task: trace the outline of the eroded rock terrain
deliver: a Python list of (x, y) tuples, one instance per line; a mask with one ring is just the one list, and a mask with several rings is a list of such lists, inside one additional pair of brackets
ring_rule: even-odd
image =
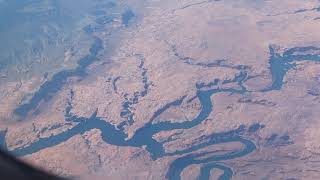
[[(88, 179), (222, 179), (307, 180), (320, 179), (319, 133), (320, 121), (320, 2), (316, 0), (273, 0), (265, 1), (243, 0), (148, 0), (119, 1), (97, 0), (89, 2), (82, 0), (85, 9), (75, 29), (82, 33), (73, 42), (81, 47), (69, 46), (55, 53), (65, 59), (44, 78), (40, 71), (26, 74), (31, 78), (20, 77), (21, 71), (15, 72), (12, 64), (2, 71), (0, 91), (0, 144), (10, 152), (24, 160), (61, 176)], [(46, 55), (48, 46), (43, 45), (41, 57)], [(6, 79), (8, 72), (15, 74), (15, 78)], [(26, 69), (34, 67), (21, 65)], [(60, 6), (70, 6), (66, 3)], [(35, 9), (42, 10), (42, 6)]]

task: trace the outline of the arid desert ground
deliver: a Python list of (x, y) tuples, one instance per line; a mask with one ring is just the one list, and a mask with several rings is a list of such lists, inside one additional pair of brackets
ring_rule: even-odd
[(29, 163), (63, 177), (79, 179), (104, 179), (125, 180), (129, 179), (172, 180), (214, 179), (225, 180), (315, 180), (320, 178), (320, 1), (316, 0), (97, 0), (27, 0), (24, 4), (17, 1), (1, 0), (0, 5), (0, 16), (4, 17), (0, 25), (0, 132), (0, 144), (12, 154)]

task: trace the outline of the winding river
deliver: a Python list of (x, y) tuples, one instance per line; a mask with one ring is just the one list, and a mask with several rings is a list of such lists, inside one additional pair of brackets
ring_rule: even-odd
[[(181, 122), (173, 122), (167, 121), (154, 123), (152, 120), (171, 106), (181, 105), (183, 99), (172, 102), (157, 111), (152, 119), (142, 127), (136, 131), (132, 138), (128, 139), (128, 137), (122, 129), (119, 129), (105, 120), (97, 116), (97, 111), (89, 118), (80, 117), (70, 114), (70, 106), (66, 114), (65, 120), (79, 123), (73, 127), (63, 132), (46, 138), (41, 138), (34, 142), (26, 146), (11, 150), (12, 153), (18, 156), (25, 156), (39, 151), (46, 148), (55, 146), (66, 141), (76, 135), (84, 133), (93, 129), (100, 129), (102, 138), (106, 143), (118, 146), (142, 147), (145, 146), (150, 155), (153, 160), (169, 156), (179, 157), (172, 162), (167, 171), (166, 178), (170, 180), (180, 180), (182, 171), (190, 165), (197, 164), (201, 165), (200, 174), (198, 179), (209, 179), (211, 170), (214, 169), (219, 169), (224, 172), (218, 179), (225, 180), (231, 179), (234, 173), (232, 169), (223, 164), (222, 161), (234, 159), (245, 156), (252, 152), (257, 148), (251, 140), (244, 138), (246, 134), (259, 129), (250, 127), (241, 126), (236, 129), (226, 132), (216, 133), (203, 137), (199, 143), (183, 150), (179, 150), (169, 153), (165, 151), (164, 143), (159, 142), (152, 137), (159, 132), (181, 129), (183, 130), (190, 129), (202, 123), (213, 112), (213, 105), (211, 101), (211, 96), (218, 93), (229, 93), (244, 94), (248, 92), (243, 83), (247, 80), (248, 76), (246, 70), (242, 68), (240, 74), (232, 80), (225, 81), (224, 84), (237, 82), (239, 86), (236, 88), (213, 88), (205, 91), (203, 87), (210, 88), (210, 85), (206, 86), (202, 85), (198, 87), (197, 96), (201, 105), (201, 110), (197, 116), (193, 120)], [(91, 63), (97, 59), (97, 54), (103, 49), (102, 42), (97, 36), (90, 50), (90, 54), (79, 60), (77, 69), (62, 71), (53, 76), (53, 78), (42, 85), (29, 102), (20, 106), (16, 109), (15, 113), (21, 117), (25, 116), (31, 111), (37, 107), (41, 100), (49, 100), (64, 84), (69, 76), (84, 76), (87, 68)], [(281, 56), (274, 48), (270, 47), (270, 70), (272, 77), (272, 84), (261, 92), (277, 90), (282, 89), (284, 76), (290, 69), (295, 67), (295, 62), (304, 60), (315, 61), (320, 61), (320, 55), (308, 54), (309, 51), (320, 50), (314, 47), (304, 47), (288, 49)], [(216, 154), (208, 151), (200, 153), (194, 151), (201, 150), (212, 145), (226, 143), (228, 142), (236, 142), (242, 144), (242, 148), (222, 154)], [(252, 126), (257, 127), (256, 123)]]
[[(171, 153), (165, 152), (163, 144), (153, 139), (153, 135), (163, 131), (167, 131), (179, 129), (189, 129), (195, 127), (208, 118), (209, 115), (212, 111), (213, 106), (210, 98), (213, 94), (222, 93), (237, 93), (242, 94), (247, 91), (243, 87), (238, 89), (229, 88), (225, 89), (198, 90), (197, 97), (200, 101), (201, 105), (201, 110), (197, 117), (190, 121), (186, 121), (177, 123), (167, 121), (163, 122), (153, 123), (152, 120), (136, 131), (133, 137), (127, 140), (127, 136), (123, 131), (118, 129), (106, 121), (96, 116), (97, 112), (96, 112), (89, 118), (78, 117), (71, 114), (66, 114), (66, 120), (71, 121), (78, 122), (78, 124), (72, 128), (59, 134), (44, 138), (40, 138), (39, 140), (21, 148), (14, 149), (11, 152), (17, 156), (23, 156), (34, 153), (46, 148), (54, 146), (66, 141), (77, 134), (82, 134), (93, 129), (99, 129), (102, 134), (102, 138), (106, 143), (118, 146), (124, 146), (139, 147), (146, 146), (146, 149), (154, 160), (168, 156), (174, 156), (188, 154), (211, 145), (232, 142), (239, 142), (244, 145), (243, 150), (220, 155), (214, 155), (206, 159), (198, 160), (196, 158), (201, 156), (201, 154), (193, 154), (181, 157), (172, 163), (167, 174), (167, 179), (179, 179), (182, 170), (192, 164), (203, 164), (230, 159), (232, 159), (243, 156), (253, 151), (256, 147), (252, 142), (241, 137), (241, 135), (248, 131), (248, 128), (241, 126), (237, 129), (221, 133), (215, 133), (209, 136), (203, 137), (202, 142), (189, 148)], [(241, 83), (246, 79), (246, 75), (244, 73), (234, 79), (240, 83)], [(167, 108), (171, 105), (178, 105), (182, 103), (182, 99), (168, 104), (169, 105), (162, 108)], [(229, 169), (220, 165), (211, 168), (218, 168), (222, 170)], [(165, 110), (161, 109), (155, 115), (159, 115)]]
[(231, 168), (215, 163), (209, 163), (211, 164), (207, 164), (202, 167), (201, 166), (199, 180), (203, 179), (207, 179), (209, 180), (210, 176), (210, 171), (215, 168), (223, 171), (223, 173), (219, 178), (218, 180), (227, 180), (232, 178), (233, 172)]

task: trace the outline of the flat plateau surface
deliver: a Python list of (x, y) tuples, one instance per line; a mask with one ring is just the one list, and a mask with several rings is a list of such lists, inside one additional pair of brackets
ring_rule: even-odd
[[(243, 180), (309, 180), (320, 179), (320, 32), (320, 2), (316, 0), (154, 0), (111, 1), (105, 0), (67, 0), (45, 1), (29, 0), (24, 3), (6, 0), (0, 0), (0, 35), (3, 40), (0, 45), (0, 145), (23, 160), (61, 176), (83, 179), (147, 179), (190, 180), (194, 179)], [(2, 21), (3, 14), (11, 18)], [(26, 23), (31, 19), (36, 19), (30, 24)]]

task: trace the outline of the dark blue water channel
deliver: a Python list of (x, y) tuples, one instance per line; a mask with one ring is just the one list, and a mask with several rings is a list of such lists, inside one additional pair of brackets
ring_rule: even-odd
[(223, 171), (223, 174), (217, 179), (220, 180), (228, 180), (232, 178), (233, 172), (231, 168), (215, 163), (209, 163), (211, 164), (207, 164), (202, 167), (201, 168), (200, 173), (199, 180), (209, 180), (210, 176), (210, 171), (213, 169), (219, 169)]
[[(151, 120), (142, 127), (136, 131), (132, 138), (128, 139), (128, 137), (122, 129), (119, 129), (102, 118), (97, 117), (97, 111), (89, 118), (80, 117), (70, 114), (71, 106), (67, 107), (66, 121), (71, 121), (79, 123), (72, 128), (56, 135), (40, 139), (26, 146), (12, 150), (11, 153), (19, 156), (23, 156), (37, 152), (43, 149), (57, 145), (66, 141), (76, 135), (84, 133), (93, 129), (100, 129), (102, 138), (106, 143), (118, 146), (142, 147), (145, 146), (153, 160), (168, 156), (181, 156), (172, 162), (165, 177), (171, 180), (178, 180), (182, 171), (187, 167), (193, 164), (201, 164), (201, 170), (198, 179), (209, 179), (211, 169), (220, 169), (224, 173), (218, 178), (224, 180), (231, 179), (233, 174), (232, 169), (222, 164), (222, 161), (229, 160), (245, 156), (254, 151), (256, 147), (252, 141), (244, 138), (245, 135), (255, 132), (264, 127), (256, 124), (247, 127), (243, 125), (236, 129), (225, 132), (215, 133), (201, 138), (197, 144), (192, 145), (188, 148), (169, 153), (164, 151), (164, 143), (159, 142), (152, 137), (159, 132), (183, 129), (184, 130), (192, 128), (202, 123), (212, 113), (213, 107), (211, 96), (218, 93), (232, 93), (243, 94), (248, 92), (242, 84), (248, 79), (245, 70), (241, 70), (242, 72), (233, 79), (224, 81), (222, 84), (232, 83), (236, 82), (240, 86), (237, 88), (214, 88), (207, 90), (200, 89), (203, 87), (211, 88), (211, 85), (203, 85), (198, 87), (196, 98), (200, 99), (201, 111), (193, 120), (181, 122), (172, 122), (168, 121), (156, 122), (151, 121), (171, 106), (180, 105), (185, 97), (170, 103), (157, 111)], [(79, 66), (76, 70), (67, 71), (63, 71), (57, 74), (47, 83), (45, 83), (30, 101), (30, 102), (21, 106), (16, 109), (16, 113), (22, 116), (27, 114), (43, 99), (50, 99), (52, 94), (59, 90), (64, 83), (67, 77), (85, 74), (84, 69), (95, 59), (98, 52), (102, 47), (101, 41), (97, 38), (90, 50), (90, 54), (78, 62)], [(320, 55), (305, 54), (311, 50), (318, 50), (318, 48), (312, 47), (293, 48), (287, 50), (281, 55), (276, 52), (274, 48), (270, 47), (270, 69), (272, 76), (272, 85), (263, 91), (280, 90), (283, 84), (283, 79), (287, 71), (295, 66), (293, 62), (303, 60), (320, 61)], [(195, 153), (194, 152), (216, 144), (228, 143), (229, 142), (236, 142), (242, 144), (242, 149), (222, 154), (216, 154), (211, 152)]]
[(221, 165), (217, 163), (210, 163), (212, 162), (216, 162), (233, 159), (244, 156), (254, 151), (256, 148), (255, 144), (250, 141), (240, 137), (241, 136), (233, 136), (235, 137), (223, 138), (227, 141), (224, 142), (241, 142), (244, 146), (242, 150), (229, 152), (225, 154), (218, 154), (212, 153), (213, 155), (209, 152), (200, 153), (196, 154), (189, 154), (185, 156), (179, 158), (174, 161), (171, 164), (167, 173), (166, 178), (170, 180), (181, 180), (180, 175), (182, 171), (190, 165), (195, 164), (204, 164), (200, 170), (200, 176), (197, 178), (202, 180), (209, 179), (210, 175), (210, 170), (214, 168), (223, 170), (223, 175), (218, 179), (224, 180), (231, 179), (233, 173), (231, 169), (225, 166)]
[[(96, 11), (92, 13), (97, 16), (96, 17), (95, 21), (98, 25), (89, 25), (83, 28), (83, 31), (89, 35), (93, 36), (94, 40), (91, 46), (87, 55), (77, 61), (78, 66), (74, 69), (61, 71), (53, 75), (53, 77), (40, 86), (39, 90), (35, 93), (29, 101), (19, 106), (14, 110), (14, 114), (18, 116), (20, 120), (23, 119), (32, 113), (36, 112), (39, 104), (43, 101), (49, 101), (65, 84), (70, 77), (79, 77), (83, 78), (86, 74), (86, 70), (89, 65), (98, 60), (97, 56), (100, 51), (103, 50), (103, 41), (98, 37), (93, 35), (92, 32), (105, 31), (99, 25), (104, 24), (111, 23), (114, 19), (113, 15), (106, 15), (104, 11), (99, 13)], [(135, 15), (131, 9), (127, 9), (121, 15), (124, 27), (128, 27), (131, 20)], [(110, 8), (114, 6), (114, 4), (107, 3), (105, 8), (109, 7)], [(101, 16), (98, 15), (101, 14)]]
[[(65, 141), (78, 134), (82, 134), (92, 129), (100, 129), (102, 133), (102, 138), (106, 143), (118, 146), (124, 146), (139, 147), (146, 146), (146, 150), (150, 153), (151, 157), (155, 160), (162, 157), (187, 154), (215, 144), (219, 144), (229, 142), (239, 142), (244, 145), (243, 150), (217, 156), (213, 156), (204, 160), (199, 161), (194, 159), (190, 160), (183, 160), (191, 158), (188, 156), (179, 158), (178, 164), (174, 162), (169, 168), (169, 171), (167, 175), (169, 179), (178, 179), (175, 177), (180, 177), (180, 172), (186, 167), (192, 164), (200, 164), (215, 161), (220, 161), (228, 159), (233, 159), (237, 157), (243, 156), (255, 149), (255, 145), (250, 141), (242, 138), (241, 134), (248, 131), (251, 127), (248, 128), (241, 126), (237, 129), (230, 131), (221, 133), (217, 133), (201, 138), (203, 142), (186, 149), (169, 153), (165, 152), (163, 144), (153, 139), (153, 135), (163, 131), (167, 131), (181, 129), (189, 129), (195, 127), (208, 118), (209, 115), (212, 111), (213, 106), (210, 98), (213, 94), (220, 93), (243, 93), (247, 91), (243, 88), (235, 89), (224, 89), (216, 88), (218, 89), (204, 90), (199, 90), (197, 96), (201, 104), (201, 110), (197, 117), (190, 121), (178, 122), (172, 122), (166, 121), (155, 123), (151, 121), (147, 123), (141, 128), (137, 130), (133, 137), (127, 140), (127, 136), (123, 131), (118, 129), (106, 121), (96, 116), (96, 112), (89, 118), (78, 117), (66, 113), (66, 120), (71, 121), (78, 122), (78, 124), (72, 128), (62, 133), (45, 138), (41, 138), (27, 146), (12, 150), (11, 152), (17, 156), (22, 156), (34, 153), (46, 148), (57, 145)], [(168, 106), (181, 104), (183, 98), (168, 104)], [(235, 77), (238, 81), (242, 81), (244, 78)], [(163, 110), (159, 109), (157, 115), (160, 115)], [(162, 108), (168, 108), (166, 105)]]
[(95, 38), (94, 42), (89, 50), (89, 54), (82, 58), (78, 61), (78, 65), (76, 69), (68, 70), (64, 70), (54, 74), (51, 80), (47, 81), (43, 84), (41, 85), (39, 89), (32, 97), (28, 102), (19, 106), (15, 109), (14, 114), (18, 115), (21, 118), (25, 118), (31, 111), (36, 109), (41, 101), (49, 101), (63, 86), (67, 82), (68, 78), (78, 76), (85, 76), (86, 74), (86, 68), (96, 60), (97, 60), (97, 55), (99, 51), (103, 49), (102, 42), (102, 40), (96, 37)]
[[(54, 146), (67, 140), (77, 134), (82, 134), (92, 129), (100, 129), (102, 132), (102, 138), (106, 143), (115, 145), (120, 146), (126, 146), (141, 147), (146, 144), (147, 149), (150, 153), (153, 159), (156, 159), (167, 155), (164, 151), (163, 144), (160, 143), (153, 139), (153, 135), (163, 131), (167, 131), (181, 129), (189, 129), (194, 127), (198, 125), (207, 118), (212, 110), (212, 103), (210, 97), (213, 94), (223, 92), (237, 93), (241, 93), (245, 90), (225, 89), (212, 89), (214, 90), (199, 91), (197, 95), (200, 101), (202, 109), (199, 114), (194, 120), (177, 123), (166, 121), (165, 122), (153, 123), (151, 121), (145, 124), (142, 128), (138, 129), (132, 138), (126, 141), (127, 135), (123, 131), (119, 130), (114, 126), (102, 119), (96, 116), (95, 112), (90, 118), (86, 118), (74, 116), (67, 115), (66, 118), (69, 121), (79, 122), (76, 126), (66, 131), (56, 135), (46, 138), (42, 138), (26, 147), (20, 148), (12, 151), (15, 155), (21, 156), (33, 153), (45, 148)], [(227, 136), (226, 132), (221, 134), (215, 134), (214, 137), (219, 137), (221, 140), (226, 141), (221, 137)], [(175, 154), (183, 154), (178, 152)], [(207, 145), (203, 145), (204, 148)]]
[(320, 48), (315, 47), (311, 46), (305, 47), (297, 47), (286, 50), (285, 50), (283, 54), (277, 53), (276, 49), (272, 46), (269, 46), (270, 54), (270, 59), (269, 61), (271, 74), (272, 76), (272, 85), (262, 91), (280, 90), (282, 87), (284, 82), (283, 81), (286, 74), (289, 70), (296, 67), (296, 66), (295, 62), (302, 61), (309, 61), (320, 62), (320, 55), (316, 53), (317, 54), (311, 54), (310, 51), (319, 51), (320, 49)]

